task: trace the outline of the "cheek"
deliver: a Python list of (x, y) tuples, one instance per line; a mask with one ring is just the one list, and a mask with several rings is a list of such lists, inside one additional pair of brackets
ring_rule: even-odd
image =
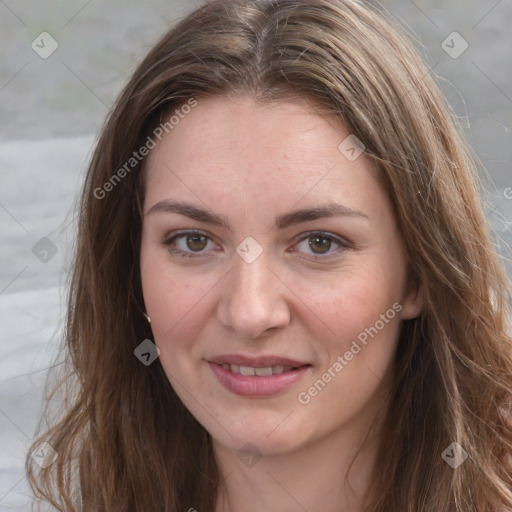
[[(149, 255), (142, 259), (141, 270), (142, 287), (146, 311), (151, 319), (151, 328), (155, 343), (161, 351), (162, 363), (174, 366), (180, 358), (195, 348), (191, 340), (197, 339), (205, 328), (205, 324), (212, 318), (214, 309), (211, 299), (213, 290), (218, 280), (215, 276), (206, 274), (200, 278), (189, 272), (178, 271), (162, 258)], [(171, 358), (166, 358), (166, 353), (173, 354)]]
[(302, 305), (303, 324), (316, 331), (318, 340), (325, 340), (334, 350), (339, 344), (341, 349), (361, 332), (373, 325), (401, 298), (400, 290), (401, 286), (398, 271), (395, 275), (397, 279), (390, 279), (390, 272), (385, 274), (377, 268), (365, 267), (348, 271), (338, 277), (333, 284), (332, 280), (321, 283), (310, 283), (307, 287), (302, 285), (296, 289), (298, 297), (300, 297)]
[(329, 336), (322, 335), (320, 330), (311, 333), (316, 340), (322, 354), (321, 363), (312, 376), (301, 386), (296, 397), (304, 422), (303, 427), (313, 432), (327, 430), (347, 421), (364, 410), (369, 411), (379, 404), (387, 385), (392, 377), (392, 363), (395, 354), (400, 325), (400, 315), (401, 305), (394, 298), (400, 297), (392, 292), (391, 288), (377, 288), (379, 283), (373, 280), (375, 286), (340, 285), (335, 293), (331, 294), (330, 300), (315, 300), (315, 311), (329, 327)]
[(204, 306), (201, 302), (201, 298), (206, 294), (205, 283), (201, 286), (193, 286), (185, 280), (175, 276), (156, 271), (143, 280), (143, 293), (147, 312), (151, 318), (151, 327), (156, 338), (165, 337), (176, 329), (180, 324), (189, 323), (191, 318), (196, 318)]

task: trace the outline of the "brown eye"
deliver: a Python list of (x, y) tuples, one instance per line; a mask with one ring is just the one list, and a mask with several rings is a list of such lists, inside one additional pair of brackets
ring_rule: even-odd
[(200, 251), (204, 249), (207, 245), (208, 241), (208, 237), (204, 235), (196, 234), (186, 235), (186, 242), (187, 248), (193, 251)]
[(309, 246), (314, 253), (319, 254), (323, 254), (327, 253), (330, 249), (332, 245), (332, 240), (324, 236), (320, 236), (315, 236), (309, 237)]

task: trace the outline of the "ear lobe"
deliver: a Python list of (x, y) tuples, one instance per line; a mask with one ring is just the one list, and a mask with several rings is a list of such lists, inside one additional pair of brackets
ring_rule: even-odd
[(402, 304), (403, 306), (402, 313), (401, 315), (404, 320), (417, 318), (421, 313), (423, 309), (424, 302), (423, 293), (423, 285), (415, 283), (409, 288), (413, 288), (408, 293), (405, 298)]

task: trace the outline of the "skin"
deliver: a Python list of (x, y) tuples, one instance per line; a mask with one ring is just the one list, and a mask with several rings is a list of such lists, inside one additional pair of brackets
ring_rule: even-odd
[[(409, 281), (404, 247), (390, 203), (376, 179), (371, 161), (363, 154), (351, 162), (337, 147), (350, 134), (339, 120), (316, 114), (314, 106), (304, 100), (282, 101), (262, 106), (247, 97), (219, 97), (198, 100), (198, 104), (151, 152), (146, 163), (146, 186), (141, 254), (141, 273), (145, 303), (163, 368), (182, 402), (213, 437), (214, 451), (224, 479), (216, 511), (313, 511), (358, 510), (369, 479), (379, 438), (379, 428), (392, 375), (392, 366), (401, 320), (417, 317), (421, 310), (420, 290)], [(222, 387), (206, 361), (219, 354), (282, 355), (311, 364), (307, 373), (287, 391), (268, 398), (240, 397)], [(298, 394), (308, 390), (365, 329), (371, 327), (397, 302), (402, 308), (306, 406), (298, 401)], [(364, 214), (314, 219), (280, 229), (274, 219), (289, 211), (320, 206), (329, 203), (340, 203)], [(185, 201), (225, 217), (231, 229), (201, 221), (174, 212), (151, 209), (163, 200)], [(241, 258), (235, 248), (248, 236), (255, 238), (263, 252), (252, 264)], [(198, 229), (211, 238), (199, 239), (178, 238), (169, 246), (164, 243), (180, 230)], [(249, 442), (254, 459), (245, 464), (237, 452)], [(322, 238), (309, 245), (312, 230), (329, 234), (334, 240)], [(169, 251), (185, 250), (185, 257)], [(359, 448), (359, 454), (345, 479)]]

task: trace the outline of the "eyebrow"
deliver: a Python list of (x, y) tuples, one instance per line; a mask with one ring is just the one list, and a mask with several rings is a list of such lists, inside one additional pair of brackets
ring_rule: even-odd
[[(321, 206), (291, 211), (276, 217), (275, 222), (276, 226), (280, 229), (284, 229), (290, 226), (322, 218), (339, 217), (351, 217), (368, 219), (368, 215), (362, 212), (345, 205), (334, 203), (329, 203)], [(157, 213), (176, 213), (190, 218), (197, 221), (223, 227), (232, 232), (231, 224), (226, 217), (215, 213), (207, 209), (185, 202), (170, 200), (162, 200), (154, 205), (146, 212), (145, 216)]]

